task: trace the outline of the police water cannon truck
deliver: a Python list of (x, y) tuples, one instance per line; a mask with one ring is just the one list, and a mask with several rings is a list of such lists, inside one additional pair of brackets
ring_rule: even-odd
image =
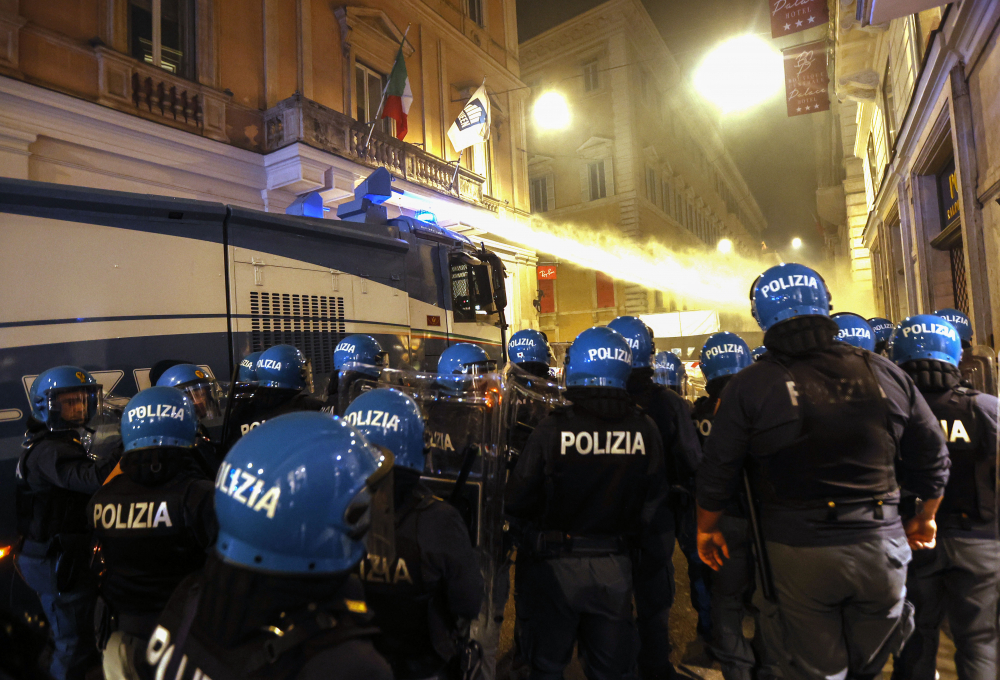
[[(292, 204), (288, 214), (268, 213), (220, 203), (109, 191), (13, 179), (0, 179), (0, 220), (3, 236), (0, 275), (5, 293), (0, 319), (0, 498), (13, 498), (14, 470), (29, 412), (27, 391), (36, 375), (55, 365), (75, 365), (88, 369), (110, 394), (127, 398), (149, 385), (148, 370), (159, 360), (176, 358), (198, 364), (225, 381), (243, 356), (281, 343), (296, 346), (310, 361), (318, 383), (325, 382), (332, 369), (332, 352), (340, 339), (352, 333), (372, 334), (388, 352), (389, 366), (434, 371), (440, 353), (455, 341), (480, 344), (494, 360), (502, 356), (502, 313), (506, 303), (503, 265), (494, 253), (451, 230), (406, 216), (388, 219), (384, 203), (393, 192), (390, 173), (380, 168), (356, 189), (355, 198), (338, 210), (339, 219), (324, 219), (320, 197), (306, 196)], [(0, 505), (0, 548), (16, 541), (13, 502)], [(0, 560), (0, 588), (8, 588), (13, 572), (9, 559)]]

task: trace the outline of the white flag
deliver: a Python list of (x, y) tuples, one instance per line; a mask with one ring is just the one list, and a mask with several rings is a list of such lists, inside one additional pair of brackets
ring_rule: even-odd
[(458, 117), (448, 131), (448, 137), (456, 151), (461, 151), (468, 147), (488, 140), (490, 135), (490, 102), (484, 85), (480, 86), (463, 108)]

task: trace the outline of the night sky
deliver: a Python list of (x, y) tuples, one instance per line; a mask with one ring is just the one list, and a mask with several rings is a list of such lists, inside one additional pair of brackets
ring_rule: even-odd
[[(730, 114), (720, 119), (720, 127), (728, 148), (770, 226), (764, 236), (768, 245), (789, 253), (787, 245), (793, 236), (800, 236), (814, 250), (823, 245), (814, 221), (816, 181), (814, 118), (821, 114), (787, 118), (783, 91), (763, 104), (742, 113)], [(703, 57), (715, 44), (745, 32), (756, 33), (779, 49), (805, 41), (804, 32), (771, 42), (767, 0), (642, 0), (688, 80)], [(602, 3), (594, 0), (517, 0), (519, 40), (523, 41)]]

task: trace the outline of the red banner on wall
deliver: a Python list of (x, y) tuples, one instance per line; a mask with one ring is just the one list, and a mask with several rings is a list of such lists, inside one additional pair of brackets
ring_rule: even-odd
[(557, 265), (539, 265), (537, 268), (537, 279), (542, 280), (555, 280), (557, 277)]
[(829, 19), (827, 4), (827, 0), (770, 0), (772, 38), (776, 38), (791, 34), (825, 24)]
[(784, 70), (786, 89), (787, 112), (789, 117), (829, 110), (827, 55), (826, 40), (820, 40), (783, 50)]

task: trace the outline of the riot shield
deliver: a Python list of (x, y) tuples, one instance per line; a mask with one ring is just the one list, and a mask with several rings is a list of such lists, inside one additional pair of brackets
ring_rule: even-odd
[(361, 394), (372, 389), (385, 386), (380, 377), (380, 372), (387, 369), (381, 369), (370, 365), (350, 362), (345, 364), (333, 377), (336, 381), (336, 391), (329, 393), (326, 411), (339, 415), (344, 413), (351, 403)]
[(120, 428), (123, 412), (130, 398), (106, 393), (101, 400), (100, 411), (95, 418), (91, 420), (81, 441), (89, 456), (94, 460), (102, 461), (121, 453), (122, 445)]
[(963, 380), (967, 382), (978, 391), (988, 394), (997, 395), (996, 353), (988, 346), (977, 345), (963, 351), (962, 358), (959, 367)]
[(553, 409), (567, 404), (564, 394), (564, 386), (547, 376), (541, 377), (529, 373), (513, 363), (509, 363), (503, 371), (502, 382), (504, 391), (501, 403), (501, 433), (506, 465), (509, 470), (513, 469), (523, 448), (534, 429)]

